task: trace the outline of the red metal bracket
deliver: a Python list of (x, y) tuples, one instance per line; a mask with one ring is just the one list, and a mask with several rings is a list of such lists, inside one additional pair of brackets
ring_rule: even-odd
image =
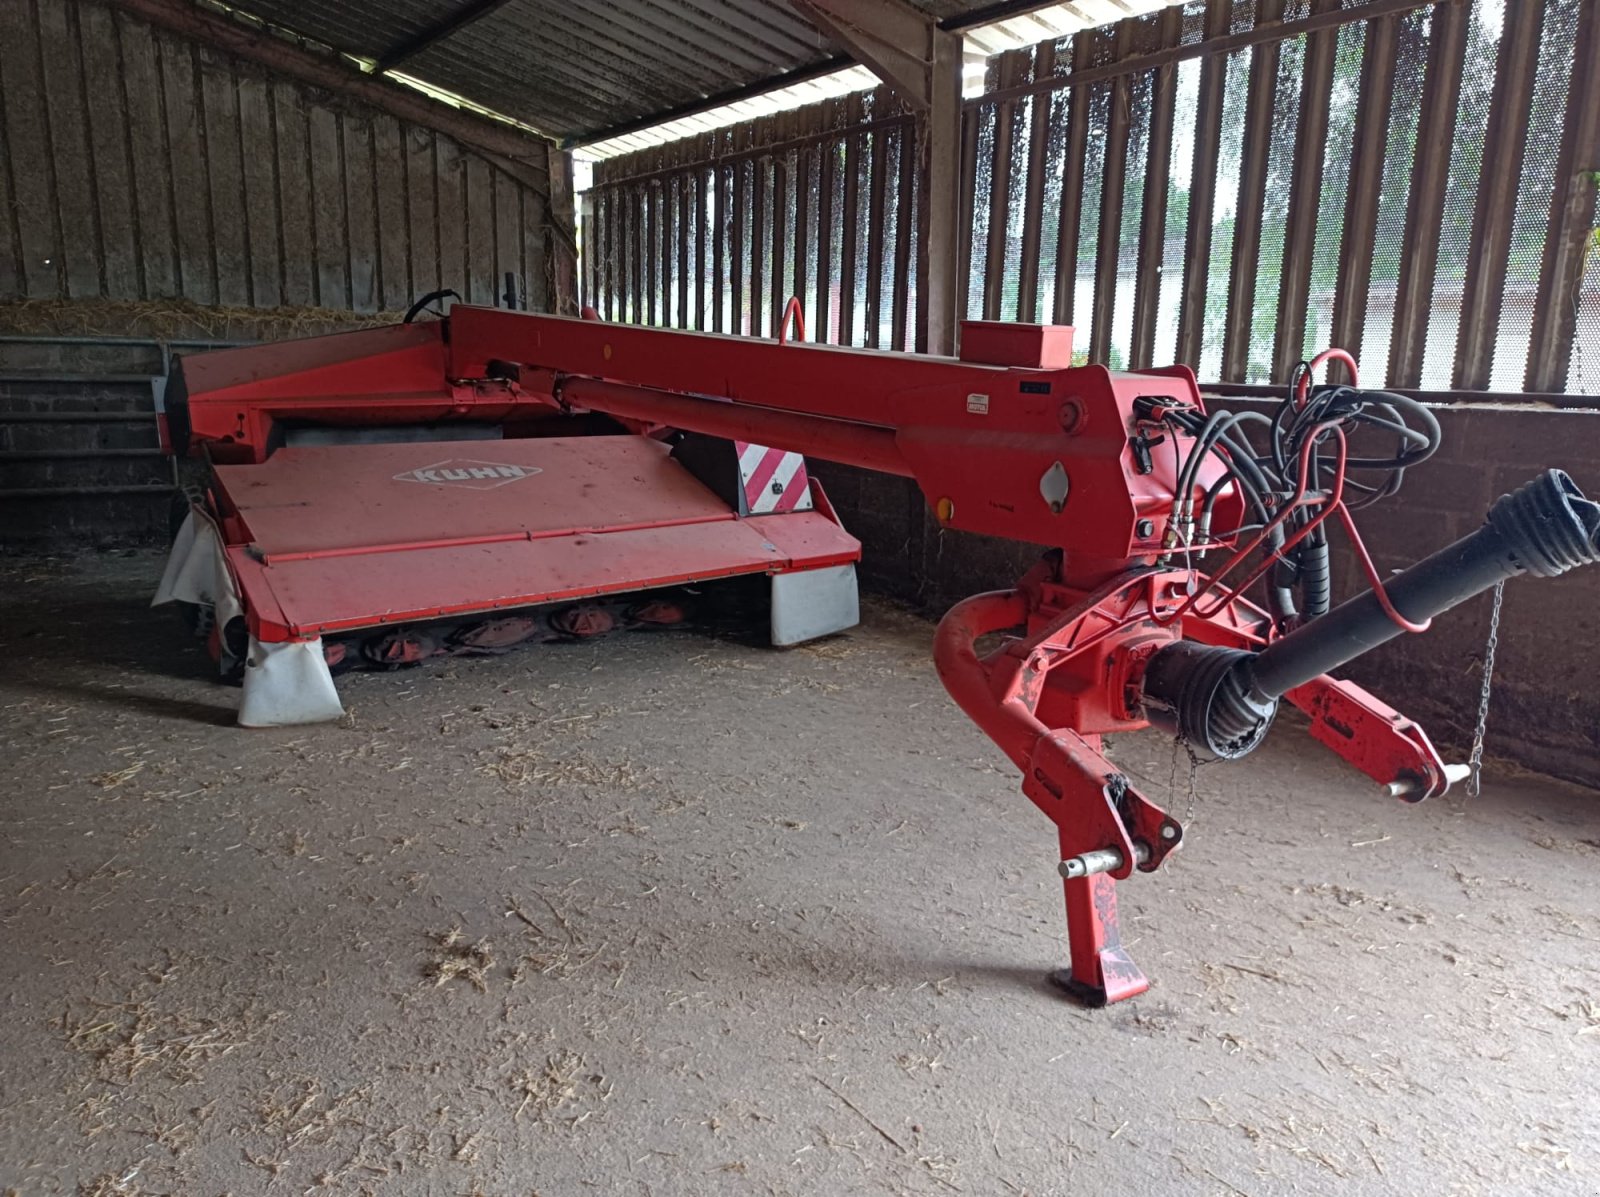
[(1450, 784), (1447, 768), (1422, 728), (1354, 683), (1325, 675), (1287, 693), (1287, 699), (1311, 718), (1310, 735), (1369, 777), (1390, 789), (1393, 795), (1412, 803), (1443, 794)]
[(1099, 874), (1063, 881), (1070, 937), (1070, 969), (1052, 971), (1050, 981), (1087, 1006), (1098, 1007), (1137, 996), (1149, 989), (1149, 980), (1129, 956), (1121, 941), (1114, 880), (1107, 874)]
[[(941, 623), (935, 644), (935, 661), (946, 686), (958, 703), (1024, 770), (1023, 791), (1057, 826), (1062, 861), (1099, 855), (1098, 871), (1064, 879), (1071, 966), (1054, 980), (1088, 1004), (1101, 1005), (1143, 993), (1149, 983), (1120, 944), (1114, 883), (1138, 870), (1154, 871), (1182, 841), (1181, 825), (1148, 799), (1103, 755), (1100, 735), (1082, 729), (1129, 730), (1146, 725), (1143, 716), (1127, 710), (1115, 678), (1119, 658), (1152, 638), (1164, 642), (1177, 637), (1150, 624), (1151, 595), (1172, 603), (1187, 592), (1149, 583), (1145, 574), (1125, 575), (1089, 593), (1056, 617), (1049, 600), (1071, 592), (1052, 580), (1048, 569), (1031, 571), (1017, 590), (981, 595), (957, 605)], [(1038, 622), (1043, 625), (1032, 635), (1010, 641), (983, 659), (973, 646), (978, 636)]]

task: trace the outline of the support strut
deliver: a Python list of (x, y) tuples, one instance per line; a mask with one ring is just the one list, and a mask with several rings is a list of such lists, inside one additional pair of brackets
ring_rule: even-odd
[(1149, 989), (1149, 980), (1130, 957), (1121, 942), (1114, 881), (1107, 873), (1097, 873), (1063, 881), (1070, 937), (1071, 968), (1055, 970), (1048, 975), (1051, 983), (1085, 1005), (1096, 1008), (1139, 995)]

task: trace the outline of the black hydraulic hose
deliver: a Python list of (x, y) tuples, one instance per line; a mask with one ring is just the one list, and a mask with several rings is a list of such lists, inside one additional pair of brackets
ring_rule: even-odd
[[(1225, 473), (1207, 492), (1203, 501), (1201, 518), (1205, 527), (1210, 528), (1211, 512), (1227, 480), (1234, 480), (1248, 508), (1253, 510), (1261, 525), (1270, 527), (1267, 549), (1274, 554), (1280, 551), (1287, 536), (1281, 525), (1273, 525), (1266, 498), (1276, 490), (1257, 461), (1242, 425), (1248, 422), (1257, 422), (1271, 427), (1271, 420), (1263, 414), (1254, 412), (1218, 412), (1199, 433), (1190, 461), (1197, 461), (1202, 452), (1213, 452), (1223, 464)], [(1267, 589), (1268, 602), (1275, 620), (1281, 625), (1298, 616), (1290, 588), (1270, 584)], [(1180, 486), (1178, 495), (1189, 493)], [(1218, 446), (1226, 449), (1227, 453), (1217, 452)], [(1197, 468), (1191, 476), (1198, 477)]]
[[(1553, 576), (1574, 567), (1600, 561), (1600, 504), (1588, 500), (1565, 473), (1551, 469), (1495, 503), (1483, 527), (1412, 566), (1385, 584), (1385, 591), (1396, 612), (1412, 623), (1421, 623), (1519, 573)], [(1272, 699), (1352, 660), (1400, 634), (1403, 630), (1384, 610), (1376, 594), (1370, 590), (1277, 641), (1255, 657), (1247, 668), (1250, 690), (1261, 698)]]
[(408, 324), (413, 323), (418, 315), (431, 303), (448, 298), (453, 298), (459, 302), (461, 296), (452, 289), (439, 289), (425, 294), (415, 300), (405, 314), (402, 322)]
[(1303, 601), (1304, 615), (1309, 619), (1319, 618), (1330, 610), (1332, 592), (1329, 544), (1323, 528), (1319, 527), (1307, 536), (1300, 549), (1299, 562), (1299, 580)]
[(1232, 412), (1220, 411), (1211, 415), (1198, 434), (1176, 481), (1175, 497), (1180, 505), (1186, 506), (1192, 502), (1192, 493), (1202, 460), (1219, 434), (1232, 418)]

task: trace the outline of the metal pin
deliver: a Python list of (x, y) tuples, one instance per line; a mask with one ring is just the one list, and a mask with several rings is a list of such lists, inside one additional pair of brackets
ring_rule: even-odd
[[(1383, 786), (1382, 789), (1386, 796), (1393, 798), (1400, 798), (1417, 792), (1422, 788), (1422, 784), (1418, 779), (1411, 777), (1403, 777)], [(1471, 773), (1471, 766), (1467, 764), (1446, 764), (1443, 769), (1447, 785), (1454, 784), (1468, 778)]]
[[(1115, 870), (1122, 866), (1124, 859), (1122, 851), (1116, 847), (1089, 851), (1061, 861), (1058, 867), (1059, 874), (1065, 879), (1074, 879)], [(1149, 859), (1149, 849), (1144, 843), (1135, 841), (1135, 861), (1142, 863)]]

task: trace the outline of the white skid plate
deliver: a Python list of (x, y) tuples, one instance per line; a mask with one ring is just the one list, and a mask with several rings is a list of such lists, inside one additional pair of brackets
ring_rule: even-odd
[(321, 639), (272, 643), (262, 643), (251, 637), (243, 680), (243, 694), (238, 719), (241, 726), (250, 727), (286, 726), (324, 722), (340, 718), (344, 712), (325, 659)]
[(814, 639), (856, 626), (860, 620), (858, 590), (854, 563), (837, 566), (775, 574), (771, 579), (771, 641), (776, 646), (791, 645)]

